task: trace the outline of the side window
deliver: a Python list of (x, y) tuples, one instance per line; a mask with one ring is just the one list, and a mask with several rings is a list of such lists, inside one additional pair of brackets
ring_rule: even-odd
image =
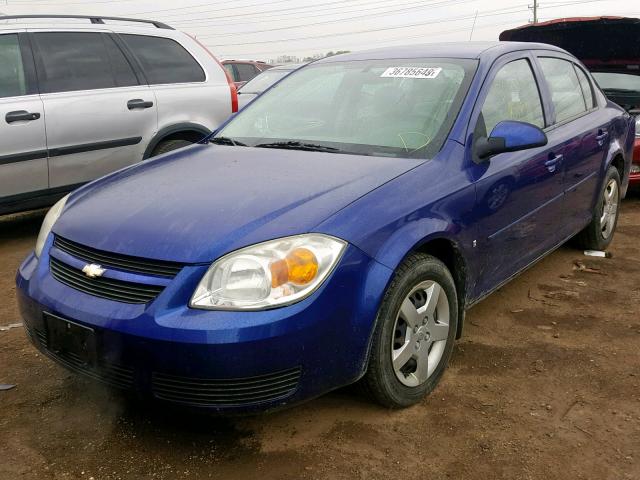
[(27, 91), (27, 87), (20, 49), (17, 34), (5, 34), (0, 36), (0, 98), (26, 95)]
[(579, 82), (582, 89), (582, 92), (585, 99), (586, 106), (588, 110), (592, 109), (595, 105), (592, 87), (590, 82), (587, 76), (584, 72), (580, 67), (574, 65), (574, 67), (578, 76)]
[(224, 67), (234, 82), (238, 82), (239, 80), (238, 76), (234, 68), (233, 69), (234, 65), (232, 64), (224, 64)]
[(256, 76), (258, 72), (254, 66), (250, 64), (237, 63), (235, 66), (237, 70), (240, 81), (245, 82), (250, 80)]
[(542, 104), (536, 81), (528, 60), (520, 59), (507, 64), (500, 69), (494, 79), (483, 105), (475, 136), (487, 136), (500, 121), (510, 120), (530, 123), (541, 128), (545, 126)]
[(33, 34), (35, 46), (38, 53), (37, 69), (40, 86), (43, 93), (48, 93), (109, 88), (138, 84), (136, 78), (130, 66), (111, 38), (101, 33), (69, 32), (48, 32)]
[(547, 57), (539, 58), (543, 73), (547, 81), (556, 113), (556, 122), (559, 123), (585, 112), (587, 108), (578, 77), (572, 63), (568, 61), (556, 58)]
[(121, 36), (140, 62), (150, 84), (160, 84), (183, 83), (204, 82), (206, 77), (202, 68), (194, 58), (177, 42), (171, 39), (160, 37), (126, 34)]

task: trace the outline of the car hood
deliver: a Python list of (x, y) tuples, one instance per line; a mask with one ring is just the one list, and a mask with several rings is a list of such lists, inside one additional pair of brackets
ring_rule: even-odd
[(640, 57), (637, 44), (640, 33), (640, 19), (623, 17), (579, 17), (575, 18), (563, 18), (535, 24), (531, 24), (502, 32), (498, 38), (503, 41), (539, 42), (554, 45), (564, 49), (579, 59), (589, 68), (604, 67), (617, 67), (625, 73), (640, 75), (640, 71), (636, 68), (640, 63)]
[(209, 262), (232, 250), (268, 239), (308, 232), (328, 217), (365, 194), (422, 162), (416, 160), (272, 149), (207, 145), (196, 145), (134, 166), (93, 182), (74, 193), (53, 229), (54, 233), (87, 246), (111, 252), (141, 257), (189, 263)]

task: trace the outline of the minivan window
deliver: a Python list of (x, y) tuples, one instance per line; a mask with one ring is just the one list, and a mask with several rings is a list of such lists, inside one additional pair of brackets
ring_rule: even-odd
[(27, 91), (27, 87), (25, 77), (20, 49), (17, 34), (2, 34), (0, 38), (0, 98), (25, 95)]
[(150, 84), (162, 84), (181, 83), (204, 82), (206, 78), (204, 71), (197, 61), (177, 42), (171, 39), (159, 37), (127, 34), (121, 36), (140, 62)]
[(574, 68), (573, 63), (562, 59), (547, 57), (543, 57), (539, 59), (542, 70), (547, 82), (555, 109), (556, 117), (556, 123), (560, 123), (587, 111), (587, 106), (578, 77)]
[(592, 109), (595, 105), (592, 87), (590, 82), (587, 76), (582, 69), (574, 65), (585, 100), (586, 106), (588, 110)]
[(475, 60), (438, 58), (434, 59), (397, 59), (331, 62), (312, 64), (291, 74), (251, 103), (217, 134), (222, 142), (269, 148), (306, 148), (341, 153), (409, 158), (430, 158), (439, 151), (457, 115), (477, 65)]
[(495, 76), (484, 102), (476, 132), (478, 136), (487, 136), (499, 122), (508, 120), (526, 122), (542, 128), (545, 126), (542, 103), (535, 77), (528, 60), (520, 59), (511, 62), (502, 67)]
[(231, 77), (233, 81), (237, 82), (239, 79), (237, 73), (234, 68), (233, 64), (224, 64), (223, 66)]
[(258, 72), (254, 66), (250, 64), (236, 63), (235, 67), (238, 73), (239, 81), (245, 82), (250, 80), (256, 76)]
[(110, 88), (133, 85), (138, 83), (132, 70), (122, 53), (112, 39), (107, 35), (99, 33), (79, 32), (43, 32), (33, 34), (35, 46), (38, 53), (37, 64), (38, 79), (42, 93), (49, 93)]

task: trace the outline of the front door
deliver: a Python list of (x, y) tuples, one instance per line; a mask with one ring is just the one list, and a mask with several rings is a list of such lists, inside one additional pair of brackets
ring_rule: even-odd
[[(475, 293), (481, 295), (506, 280), (533, 261), (553, 244), (562, 221), (562, 202), (563, 192), (561, 155), (558, 151), (558, 145), (551, 142), (547, 146), (516, 152), (502, 153), (482, 162), (475, 158), (471, 171), (477, 185), (478, 248), (481, 255), (482, 274)], [(498, 123), (507, 120), (526, 122), (542, 128), (546, 128), (545, 113), (539, 87), (534, 73), (532, 57), (515, 54), (502, 59), (493, 69), (480, 96), (477, 111), (472, 118), (474, 127), (473, 138), (487, 137)], [(475, 142), (471, 142), (470, 153), (473, 159), (473, 146)]]
[(0, 211), (11, 203), (19, 202), (30, 195), (36, 195), (48, 188), (48, 176), (44, 110), (41, 100), (32, 81), (33, 62), (29, 48), (23, 43), (24, 33), (2, 33), (0, 37), (0, 190)]
[(131, 65), (110, 34), (105, 33), (87, 32), (37, 32), (31, 34), (42, 99), (46, 115), (47, 140), (49, 151), (49, 174), (51, 187), (68, 186), (86, 182), (141, 160), (146, 146), (157, 129), (157, 107), (153, 91), (138, 78)]

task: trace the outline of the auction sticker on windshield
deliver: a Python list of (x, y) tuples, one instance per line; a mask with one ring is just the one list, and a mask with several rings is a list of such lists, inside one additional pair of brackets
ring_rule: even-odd
[(390, 67), (382, 73), (381, 77), (390, 78), (407, 78), (430, 79), (436, 78), (443, 69), (439, 67)]

